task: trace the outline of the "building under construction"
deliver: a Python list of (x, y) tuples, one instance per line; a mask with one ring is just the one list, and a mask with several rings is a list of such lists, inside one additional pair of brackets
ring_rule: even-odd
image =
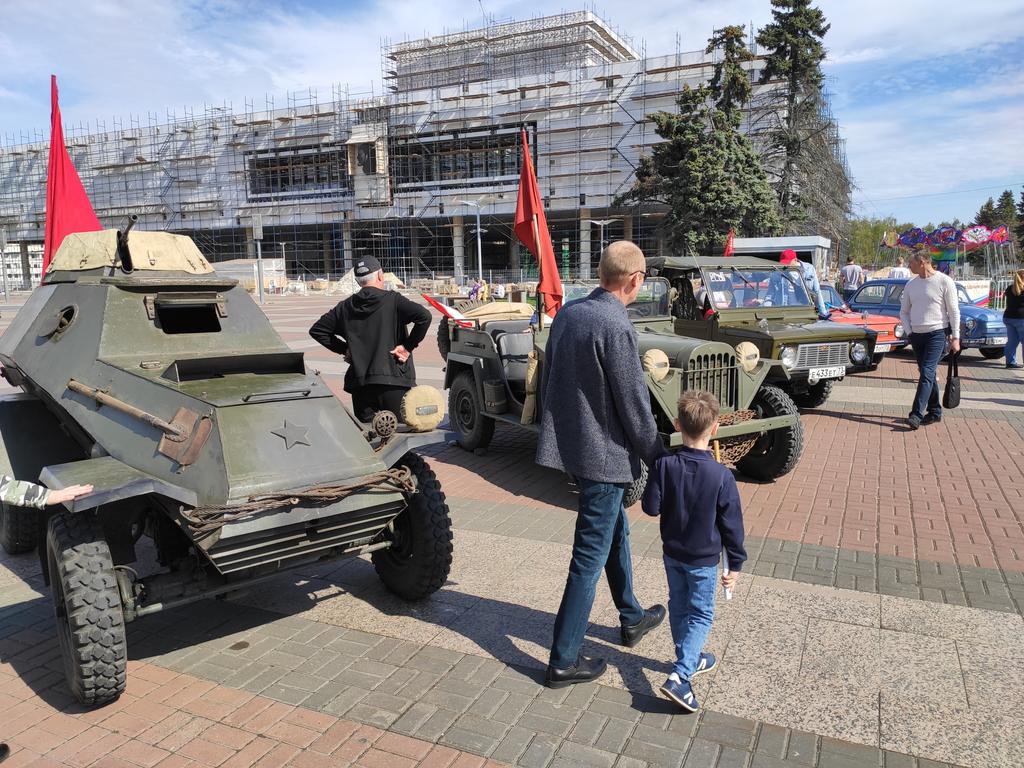
[[(254, 257), (258, 238), (265, 257), (284, 258), (290, 279), (333, 278), (349, 270), (353, 258), (371, 253), (399, 277), (450, 275), (461, 281), (482, 271), (487, 278), (518, 279), (536, 270), (511, 232), (520, 167), (522, 129), (527, 133), (562, 275), (591, 276), (603, 242), (620, 238), (635, 239), (648, 254), (660, 252), (659, 223), (664, 211), (655, 206), (616, 206), (613, 200), (631, 186), (640, 157), (659, 140), (647, 115), (660, 110), (672, 111), (681, 88), (709, 80), (715, 55), (688, 51), (650, 57), (589, 11), (490, 25), (483, 28), (381, 46), (386, 94), (359, 94), (336, 85), (326, 99), (313, 92), (289, 95), (285, 105), (207, 107), (203, 112), (129, 119), (126, 124), (65, 127), (67, 146), (103, 226), (119, 226), (128, 214), (139, 214), (138, 227), (189, 234), (212, 261)], [(9, 278), (16, 282), (38, 277), (38, 256), (43, 238), (48, 141), (42, 136), (7, 138), (0, 150), (0, 227), (6, 235)], [(755, 127), (774, 107), (768, 87), (757, 86), (747, 124)], [(833, 132), (829, 151), (845, 171), (839, 132)], [(749, 63), (755, 80), (760, 61)]]

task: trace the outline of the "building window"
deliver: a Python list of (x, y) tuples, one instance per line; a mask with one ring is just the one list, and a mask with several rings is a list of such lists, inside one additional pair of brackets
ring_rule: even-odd
[(347, 172), (345, 148), (340, 146), (293, 150), (272, 150), (268, 152), (250, 153), (247, 158), (249, 201), (285, 198), (316, 198), (351, 194), (351, 180)]

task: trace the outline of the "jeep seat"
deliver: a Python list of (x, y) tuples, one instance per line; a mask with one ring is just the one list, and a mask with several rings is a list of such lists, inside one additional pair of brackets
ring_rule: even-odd
[(530, 327), (530, 319), (524, 320), (492, 320), (482, 324), (482, 329), (487, 331), (492, 337), (496, 343), (501, 335), (507, 333), (518, 334), (527, 331)]
[(533, 334), (528, 332), (511, 332), (507, 331), (496, 335), (496, 345), (503, 367), (506, 380), (510, 391), (521, 402), (525, 396), (527, 371), (529, 358), (529, 354), (533, 348)]

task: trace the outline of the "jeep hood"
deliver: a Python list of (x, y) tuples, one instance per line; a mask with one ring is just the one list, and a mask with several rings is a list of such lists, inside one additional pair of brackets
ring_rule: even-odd
[(866, 334), (862, 327), (839, 324), (831, 321), (793, 322), (782, 319), (766, 319), (763, 324), (749, 324), (721, 327), (734, 335), (748, 335), (752, 338), (770, 336), (780, 343), (812, 343), (834, 341), (850, 341), (864, 339)]

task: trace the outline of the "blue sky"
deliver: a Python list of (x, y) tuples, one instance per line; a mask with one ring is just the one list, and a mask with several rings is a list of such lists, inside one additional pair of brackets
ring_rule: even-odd
[[(246, 0), (5, 0), (0, 35), (0, 136), (16, 141), (49, 131), (48, 74), (58, 74), (64, 123), (112, 126), (115, 117), (128, 124), (130, 115), (165, 117), (169, 109), (181, 117), (188, 106), (201, 113), (204, 104), (242, 106), (248, 97), (261, 109), (268, 94), (282, 107), (288, 91), (315, 89), (321, 99), (330, 98), (332, 86), (350, 84), (353, 91), (381, 90), (379, 44), (478, 25), (483, 11), (500, 20), (521, 17), (525, 6), (511, 0), (359, 0), (355, 2)], [(972, 216), (984, 199), (1010, 187), (1019, 199), (1024, 179), (1024, 0), (846, 0), (820, 0), (819, 5), (832, 25), (825, 41), (830, 54), (825, 66), (856, 186), (855, 212), (922, 224)], [(652, 55), (675, 52), (678, 37), (682, 50), (702, 49), (713, 29), (732, 22), (761, 26), (771, 18), (769, 0), (648, 0), (644, 4), (613, 0), (591, 8)], [(539, 0), (528, 7), (532, 15), (555, 13), (576, 7), (552, 0)]]

